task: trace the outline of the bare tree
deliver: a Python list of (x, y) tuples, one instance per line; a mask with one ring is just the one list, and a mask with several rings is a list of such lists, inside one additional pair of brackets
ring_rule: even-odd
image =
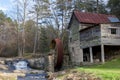
[(27, 4), (28, 6), (27, 2), (28, 4), (28, 0), (23, 0), (23, 5), (24, 3), (23, 8), (23, 30), (22, 35), (23, 45), (23, 49), (22, 54), (26, 53), (25, 52), (25, 27), (26, 15)]
[[(17, 21), (17, 31), (18, 31), (18, 36), (17, 37), (18, 38), (18, 53), (19, 53), (19, 56), (23, 56), (24, 53), (25, 53), (25, 22), (26, 22), (26, 18), (27, 18), (27, 12), (28, 12), (28, 4), (29, 4), (29, 0), (17, 0), (17, 1), (15, 1), (16, 2), (16, 8), (17, 8), (16, 10), (18, 11), (16, 13), (17, 15), (16, 21)], [(22, 36), (19, 36), (22, 35)], [(21, 38), (21, 39), (20, 38)], [(21, 41), (20, 41), (21, 40)]]
[(37, 53), (36, 52), (37, 45), (38, 47), (39, 45), (39, 38), (40, 34), (38, 37), (38, 32), (39, 34), (38, 30), (41, 28), (38, 26), (42, 26), (38, 24), (43, 24), (45, 19), (43, 18), (47, 17), (48, 13), (47, 15), (48, 11), (47, 11), (49, 7), (48, 8), (49, 4), (49, 0), (40, 0), (42, 1), (38, 0), (34, 0), (35, 4), (33, 8), (33, 11), (29, 11), (37, 16), (35, 17), (36, 21), (36, 32), (35, 30), (36, 34), (35, 32), (34, 45), (33, 54)]
[(20, 47), (20, 46), (19, 37), (20, 39), (19, 32), (20, 23), (19, 18), (19, 9), (18, 2), (16, 6), (17, 6), (17, 16), (16, 21), (17, 21), (16, 25), (17, 29), (17, 43), (18, 55), (21, 56), (22, 56), (22, 53), (21, 55), (22, 51)]
[(55, 0), (55, 2), (53, 2), (53, 5), (55, 6), (51, 6), (53, 14), (53, 18), (57, 26), (55, 27), (58, 27), (58, 31), (59, 29), (61, 33), (58, 33), (59, 36), (58, 37), (62, 39), (62, 36), (64, 36), (63, 32), (64, 34), (64, 29), (68, 28), (67, 27), (67, 25), (70, 19), (70, 17), (74, 8), (73, 7), (73, 2), (75, 1), (71, 0)]

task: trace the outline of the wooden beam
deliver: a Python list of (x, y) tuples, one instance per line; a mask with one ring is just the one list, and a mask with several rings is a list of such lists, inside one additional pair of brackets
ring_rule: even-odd
[(105, 45), (101, 44), (101, 60), (103, 64), (105, 61), (105, 60), (104, 57), (105, 59), (104, 54), (105, 54), (104, 51), (104, 46)]

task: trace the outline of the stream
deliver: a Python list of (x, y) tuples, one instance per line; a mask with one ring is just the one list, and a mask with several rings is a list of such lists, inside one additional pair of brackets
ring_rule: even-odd
[(47, 77), (47, 73), (43, 70), (37, 70), (37, 73), (35, 69), (30, 68), (29, 63), (27, 60), (22, 60), (18, 59), (20, 60), (6, 61), (6, 63), (8, 66), (9, 71), (11, 71), (11, 72), (16, 70), (17, 71), (25, 71), (25, 76), (17, 76), (17, 80), (47, 80), (46, 75)]

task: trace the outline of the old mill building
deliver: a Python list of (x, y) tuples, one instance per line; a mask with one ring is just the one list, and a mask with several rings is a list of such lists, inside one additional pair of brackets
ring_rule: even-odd
[(96, 62), (100, 62), (104, 63), (105, 61), (106, 60), (113, 55), (112, 51), (117, 52), (115, 51), (120, 50), (120, 23), (119, 19), (115, 16), (113, 15), (109, 15), (93, 13), (86, 12), (74, 11), (71, 18), (68, 28), (70, 33), (69, 38), (69, 48), (72, 59), (71, 61), (76, 64), (78, 64), (82, 62), (88, 62), (92, 63)]

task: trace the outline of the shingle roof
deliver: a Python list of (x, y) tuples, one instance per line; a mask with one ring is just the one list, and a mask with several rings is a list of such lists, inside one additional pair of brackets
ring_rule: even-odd
[[(112, 15), (99, 14), (95, 13), (83, 12), (78, 11), (74, 11), (74, 13), (73, 13), (76, 17), (79, 22), (84, 23), (91, 23), (95, 24), (106, 23), (110, 23), (110, 22), (115, 20), (119, 22), (119, 20), (116, 16)], [(110, 21), (110, 19), (111, 19), (111, 20)]]

